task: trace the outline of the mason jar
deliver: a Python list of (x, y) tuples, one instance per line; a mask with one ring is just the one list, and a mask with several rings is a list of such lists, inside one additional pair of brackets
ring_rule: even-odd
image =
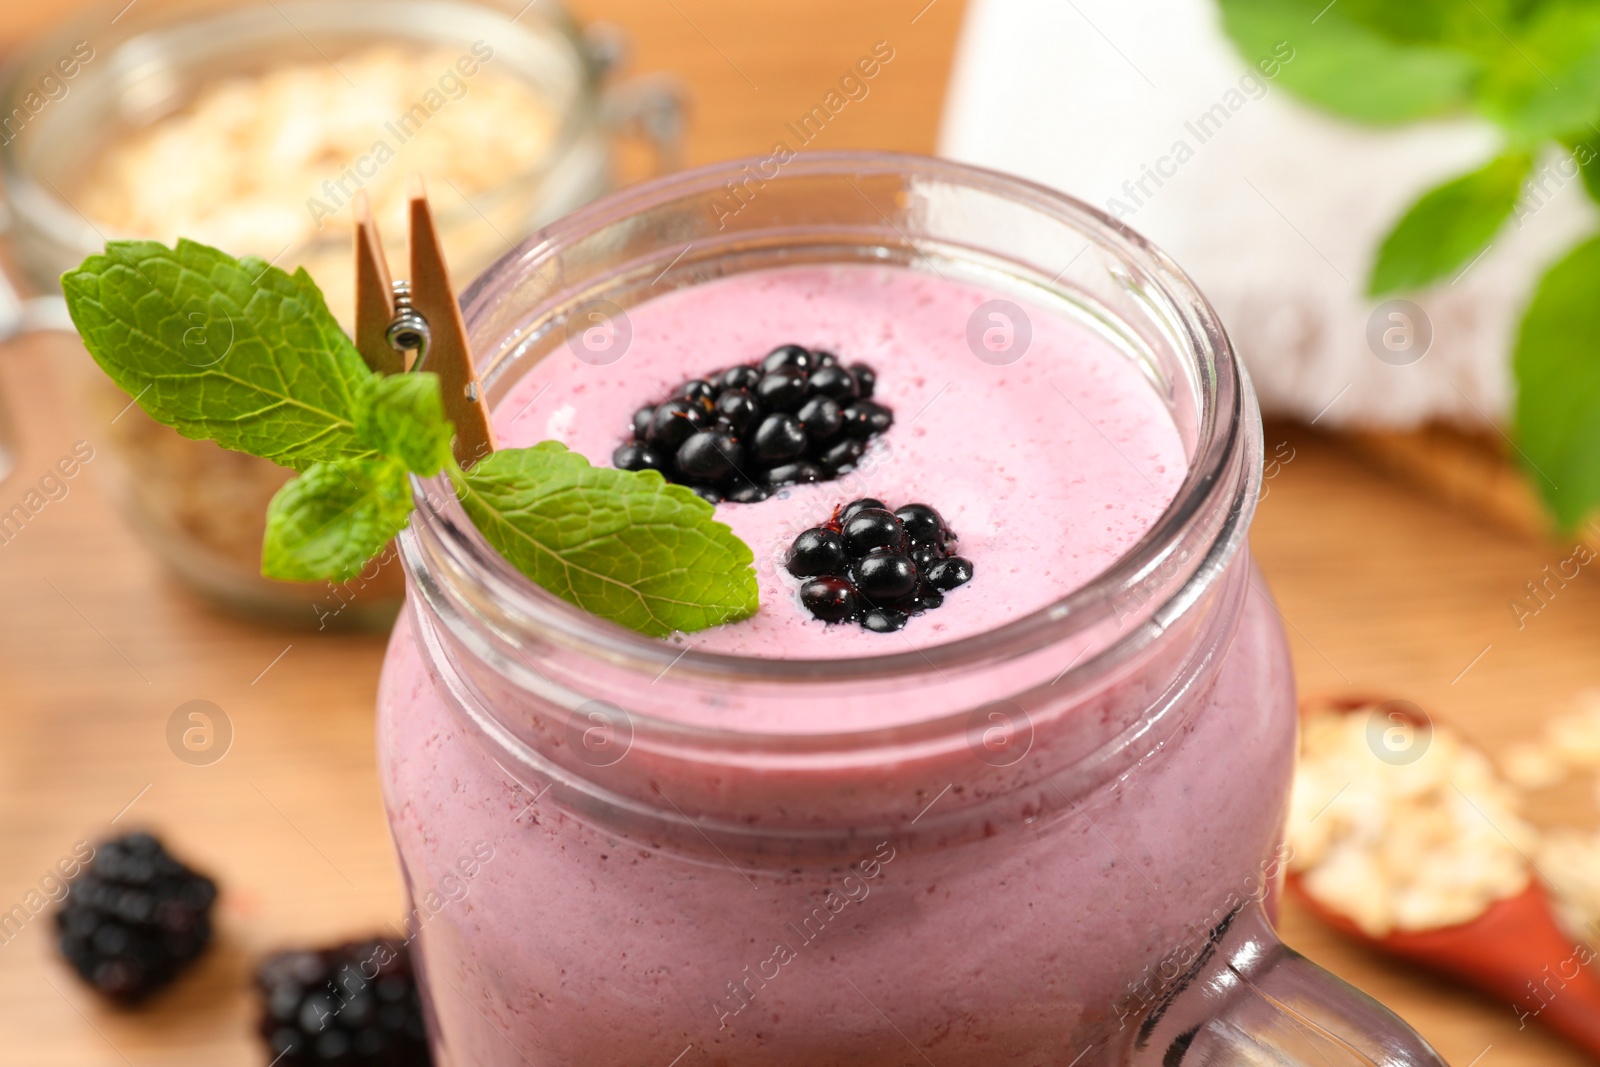
[[(1437, 1063), (1426, 1044), (1383, 1008), (1282, 946), (1269, 924), (1287, 858), (1281, 842), (1297, 730), (1293, 684), (1281, 620), (1249, 558), (1246, 537), (1261, 481), (1261, 429), (1251, 388), (1213, 311), (1173, 262), (1131, 231), (1078, 201), (1022, 180), (932, 159), (865, 153), (812, 154), (718, 165), (614, 194), (548, 227), (489, 269), (464, 295), (467, 322), (491, 398), (501, 398), (605, 301), (612, 317), (665, 292), (775, 265), (864, 263), (982, 281), (1043, 314), (1073, 313), (1099, 325), (1170, 412), (1189, 462), (1182, 488), (1146, 534), (1093, 580), (988, 631), (927, 647), (835, 660), (763, 659), (697, 650), (691, 641), (649, 639), (590, 616), (528, 582), (485, 543), (443, 481), (418, 481), (413, 521), (399, 541), (410, 596), (388, 652), (379, 695), (378, 744), (384, 795), (412, 908), (408, 917), (437, 1061), (449, 1065), (726, 1064), (982, 1067), (1177, 1062)], [(839, 732), (745, 729), (705, 723), (804, 722), (793, 710), (821, 704), (867, 709), (901, 708), (894, 725)], [(738, 185), (754, 190), (736, 213), (715, 208)]]
[[(621, 38), (603, 28), (584, 34), (555, 0), (108, 0), (92, 5), (9, 59), (0, 82), (0, 173), (15, 260), (35, 292), (59, 293), (58, 278), (112, 239), (197, 240), (312, 274), (346, 330), (353, 326), (354, 265), (351, 203), (358, 190), (370, 192), (391, 264), (405, 263), (405, 180), (414, 172), (431, 175), (430, 193), (443, 250), (457, 279), (472, 278), (535, 227), (601, 194), (612, 185), (613, 144), (621, 134), (652, 142), (658, 167), (675, 166), (678, 108), (675, 88), (662, 80), (607, 81), (621, 57)], [(111, 485), (124, 516), (154, 554), (202, 595), (246, 613), (311, 626), (389, 625), (404, 588), (390, 549), (346, 584), (277, 582), (259, 574), (266, 505), (293, 473), (265, 460), (186, 438), (149, 418), (86, 359), (69, 366), (90, 421), (107, 437)], [(441, 168), (440, 153), (469, 135), (475, 151), (506, 158), (505, 174), (472, 173), (481, 188)], [(0, 278), (0, 325), (71, 327), (63, 313), (34, 301), (28, 318), (6, 314), (5, 281)], [(512, 93), (530, 101), (517, 123), (486, 131), (467, 114), (482, 102), (500, 117), (512, 110)], [(227, 340), (196, 331), (197, 362), (223, 350)], [(342, 109), (318, 98), (317, 75), (348, 96)], [(405, 100), (387, 111), (390, 94)]]

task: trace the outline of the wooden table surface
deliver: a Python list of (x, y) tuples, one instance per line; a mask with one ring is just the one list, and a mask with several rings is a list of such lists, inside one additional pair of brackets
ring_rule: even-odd
[[(0, 912), (19, 902), (75, 844), (134, 826), (150, 827), (223, 883), (219, 946), (194, 975), (139, 1013), (105, 1009), (55, 959), (46, 915), (0, 946), (0, 1066), (223, 1065), (265, 1063), (250, 1033), (249, 960), (270, 946), (326, 940), (371, 930), (401, 914), (401, 895), (375, 777), (371, 717), (383, 639), (267, 629), (214, 613), (165, 576), (108, 505), (103, 461), (96, 458), (0, 554)], [(1297, 428), (1269, 427), (1268, 447), (1293, 456), (1272, 479), (1253, 534), (1254, 549), (1286, 616), (1303, 691), (1357, 688), (1411, 697), (1492, 748), (1527, 734), (1578, 690), (1600, 683), (1600, 580), (1580, 577), (1520, 632), (1507, 603), (1545, 566), (1568, 555), (1568, 545), (1521, 541), (1432, 503), (1364, 465), (1336, 439)], [(930, 151), (960, 13), (958, 0), (823, 0), (784, 6), (715, 0), (583, 0), (580, 15), (620, 23), (636, 40), (635, 69), (678, 73), (694, 94), (689, 163), (766, 150), (787, 118), (805, 111), (874, 40), (890, 40), (898, 53), (865, 102), (826, 129), (821, 145)], [(1290, 903), (1282, 924), (1288, 942), (1394, 1008), (1458, 1065), (1579, 1064), (1583, 1058), (1535, 1026), (1520, 1031), (1511, 1008), (1371, 956), (1319, 926)], [(74, 342), (38, 336), (0, 349), (0, 391), (23, 439), (15, 473), (0, 485), (0, 512), (9, 509), (80, 439), (94, 445), (106, 436), (58, 382), (61, 364), (82, 357)], [(192, 698), (224, 708), (236, 735), (227, 757), (207, 767), (179, 762), (165, 741), (169, 714)], [(63, 15), (72, 3), (44, 1), (0, 8), (0, 43), (16, 40)], [(1540, 806), (1540, 818), (1586, 824), (1593, 819), (1592, 797), (1574, 788)]]

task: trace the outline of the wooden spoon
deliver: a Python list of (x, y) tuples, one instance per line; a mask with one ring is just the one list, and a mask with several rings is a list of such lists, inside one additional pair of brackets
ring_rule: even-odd
[[(1589, 965), (1598, 954), (1586, 945), (1574, 945), (1556, 923), (1547, 893), (1535, 876), (1521, 893), (1492, 903), (1483, 913), (1466, 923), (1420, 931), (1394, 931), (1381, 937), (1371, 936), (1346, 915), (1317, 900), (1305, 889), (1300, 874), (1289, 874), (1286, 888), (1313, 914), (1333, 928), (1374, 949), (1398, 957), (1497, 997), (1507, 999), (1524, 1025), (1533, 1018), (1559, 1032), (1594, 1057), (1600, 1058), (1600, 979)], [(1304, 702), (1302, 712), (1330, 710), (1352, 713), (1383, 705), (1385, 701), (1350, 696)], [(1400, 707), (1394, 712), (1412, 720), (1414, 725), (1431, 727), (1425, 718)]]

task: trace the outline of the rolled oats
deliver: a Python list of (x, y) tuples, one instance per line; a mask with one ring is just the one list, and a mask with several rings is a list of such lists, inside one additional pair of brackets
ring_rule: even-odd
[(1411, 763), (1383, 759), (1371, 748), (1367, 712), (1325, 712), (1310, 716), (1304, 725), (1301, 754), (1291, 806), (1288, 838), (1295, 853), (1291, 868), (1301, 874), (1304, 889), (1327, 908), (1348, 916), (1372, 937), (1468, 922), (1495, 901), (1523, 891), (1530, 879), (1523, 853), (1536, 847), (1537, 831), (1520, 817), (1521, 795), (1498, 777), (1488, 758), (1446, 727), (1434, 725), (1428, 748)]

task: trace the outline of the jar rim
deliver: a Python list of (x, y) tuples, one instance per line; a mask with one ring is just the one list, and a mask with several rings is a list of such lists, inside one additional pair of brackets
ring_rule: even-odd
[[(1067, 223), (1111, 251), (1140, 285), (1158, 288), (1176, 312), (1198, 377), (1199, 407), (1188, 473), (1170, 504), (1139, 540), (1092, 580), (1045, 605), (980, 633), (912, 650), (834, 660), (765, 658), (704, 651), (637, 633), (585, 612), (530, 582), (489, 546), (472, 525), (444, 478), (415, 481), (417, 512), (400, 542), (409, 578), (436, 583), (418, 543), (419, 533), (447, 556), (449, 582), (471, 581), (519, 624), (572, 652), (642, 672), (690, 675), (700, 682), (816, 683), (820, 681), (874, 682), (962, 668), (1032, 652), (1078, 635), (1110, 618), (1119, 601), (1176, 558), (1194, 563), (1192, 572), (1139, 623), (1118, 635), (1110, 648), (1137, 644), (1160, 633), (1207, 589), (1240, 549), (1254, 506), (1260, 465), (1241, 461), (1259, 419), (1249, 381), (1215, 312), (1186, 274), (1153, 244), (1117, 220), (1071, 196), (1019, 177), (950, 161), (908, 154), (855, 151), (806, 151), (786, 162), (775, 180), (846, 175), (924, 178), (994, 193)], [(460, 297), (468, 329), (498, 306), (514, 279), (535, 272), (571, 243), (659, 206), (717, 189), (758, 160), (742, 159), (702, 167), (633, 186), (599, 199), (535, 233), (477, 278)], [(1103, 649), (1061, 672), (1086, 678)], [(662, 729), (723, 732), (660, 720)], [(1220, 522), (1202, 530), (1198, 516), (1222, 515)]]

